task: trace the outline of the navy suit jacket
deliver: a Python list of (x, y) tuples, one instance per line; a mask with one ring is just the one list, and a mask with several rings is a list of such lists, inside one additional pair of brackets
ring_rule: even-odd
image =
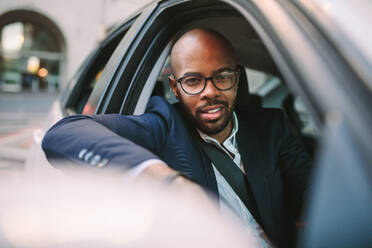
[[(125, 116), (116, 114), (87, 116), (81, 115), (72, 116), (62, 119), (48, 131), (44, 138), (42, 145), (47, 157), (53, 165), (61, 168), (64, 163), (53, 163), (61, 158), (70, 160), (79, 167), (87, 167), (97, 165), (97, 158), (108, 161), (106, 168), (121, 169), (133, 168), (140, 163), (153, 158), (161, 159), (174, 169), (182, 172), (208, 190), (218, 195), (217, 183), (210, 160), (195, 137), (196, 132), (182, 110), (179, 104), (170, 105), (162, 97), (152, 97), (149, 102), (146, 113), (138, 116)], [(284, 114), (280, 110), (272, 109), (263, 109), (255, 111), (238, 112), (239, 128), (237, 135), (238, 146), (246, 172), (246, 176), (254, 197), (258, 215), (257, 219), (269, 237), (277, 246), (288, 247), (293, 245), (295, 216), (301, 207), (301, 203), (309, 187), (308, 179), (310, 174), (310, 160), (295, 137), (291, 133), (290, 129), (286, 123)]]

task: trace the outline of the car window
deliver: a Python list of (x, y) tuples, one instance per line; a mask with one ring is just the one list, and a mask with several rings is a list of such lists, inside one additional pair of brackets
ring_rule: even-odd
[(95, 75), (93, 73), (93, 78), (89, 79), (86, 80), (86, 85), (83, 89), (75, 107), (75, 109), (76, 113), (80, 113), (79, 114), (83, 112), (84, 108), (89, 97), (101, 74), (103, 70), (103, 68), (105, 64), (101, 64), (102, 68), (99, 68)]
[(306, 106), (300, 97), (296, 97), (294, 103), (294, 107), (299, 116), (300, 120), (301, 120), (303, 125), (301, 131), (304, 135), (310, 135), (315, 136), (319, 134), (319, 132), (317, 128), (311, 115), (306, 107)]
[(318, 131), (315, 125), (312, 117), (302, 99), (289, 90), (286, 85), (280, 77), (274, 76), (265, 72), (256, 70), (249, 68), (245, 68), (247, 75), (251, 95), (255, 96), (255, 99), (259, 99), (260, 103), (263, 108), (281, 108), (285, 113), (287, 117), (287, 120), (293, 132), (299, 139), (306, 150), (314, 158), (317, 145)]
[(96, 58), (91, 67), (89, 71), (86, 75), (82, 80), (83, 86), (75, 104), (73, 107), (76, 113), (82, 113), (84, 109), (86, 103), (92, 91), (101, 75), (104, 68), (116, 47), (125, 33), (122, 33), (116, 37), (104, 47), (100, 50), (100, 54)]
[(297, 127), (302, 136), (303, 135), (317, 136), (318, 132), (313, 120), (301, 97), (293, 95), (293, 93), (289, 91), (282, 79), (276, 76), (271, 75), (265, 72), (256, 70), (249, 68), (245, 68), (248, 77), (250, 93), (259, 96), (262, 101), (262, 107), (271, 108), (280, 108), (284, 110), (291, 124)]
[(158, 77), (157, 82), (155, 86), (153, 91), (152, 96), (159, 95), (164, 97), (169, 103), (173, 103), (177, 101), (169, 85), (168, 81), (168, 77), (172, 75), (170, 65), (169, 58), (169, 56), (164, 64), (162, 69)]
[(83, 113), (87, 102), (93, 90), (97, 85), (97, 83), (108, 61), (116, 48), (126, 33), (130, 26), (133, 20), (128, 23), (124, 25), (116, 31), (111, 34), (104, 40), (101, 43), (98, 47), (88, 59), (89, 60), (85, 62), (81, 72), (76, 80), (75, 84), (71, 86), (72, 90), (69, 94), (69, 98), (65, 107), (68, 112), (72, 114), (79, 114)]

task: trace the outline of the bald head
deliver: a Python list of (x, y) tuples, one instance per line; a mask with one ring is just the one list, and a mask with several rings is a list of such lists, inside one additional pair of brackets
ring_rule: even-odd
[(231, 64), (236, 64), (236, 60), (234, 50), (230, 42), (223, 36), (217, 32), (210, 29), (198, 28), (189, 31), (182, 35), (175, 43), (171, 51), (170, 58), (171, 67), (174, 77), (180, 77), (180, 68), (188, 67), (186, 63), (191, 63), (197, 60), (203, 60), (207, 63), (213, 60), (228, 59)]
[(190, 119), (200, 131), (211, 136), (221, 143), (231, 133), (232, 127), (232, 115), (238, 88), (239, 72), (236, 62), (233, 48), (230, 42), (220, 34), (212, 30), (206, 29), (194, 29), (182, 35), (173, 46), (170, 57), (173, 76), (169, 76), (169, 83), (173, 93), (180, 102)]

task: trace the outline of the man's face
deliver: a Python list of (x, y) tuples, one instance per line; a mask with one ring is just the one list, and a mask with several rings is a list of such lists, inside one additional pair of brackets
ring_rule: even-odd
[[(204, 133), (211, 135), (215, 135), (227, 130), (225, 129), (231, 126), (231, 119), (237, 92), (237, 83), (232, 89), (225, 91), (220, 91), (212, 84), (211, 79), (207, 81), (205, 89), (201, 93), (194, 95), (189, 95), (183, 91), (180, 84), (174, 78), (170, 78), (170, 85), (175, 95), (184, 106), (186, 110), (199, 129)], [(212, 77), (218, 72), (225, 69), (232, 70), (236, 70), (236, 64), (230, 51), (222, 44), (217, 40), (205, 38), (199, 39), (193, 38), (186, 42), (187, 46), (182, 47), (182, 52), (178, 53), (172, 61), (173, 74), (176, 79), (189, 75), (200, 75), (204, 77)]]

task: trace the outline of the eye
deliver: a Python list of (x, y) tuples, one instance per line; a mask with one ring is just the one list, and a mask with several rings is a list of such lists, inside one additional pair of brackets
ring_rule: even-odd
[(231, 72), (222, 72), (218, 74), (213, 78), (217, 81), (222, 81), (231, 80), (232, 77), (233, 79), (233, 73)]
[(202, 78), (200, 77), (186, 77), (183, 81), (183, 83), (189, 85), (187, 86), (192, 86), (200, 84), (202, 82)]
[(222, 80), (226, 79), (227, 75), (220, 73), (222, 74), (219, 74), (215, 76), (216, 80)]

